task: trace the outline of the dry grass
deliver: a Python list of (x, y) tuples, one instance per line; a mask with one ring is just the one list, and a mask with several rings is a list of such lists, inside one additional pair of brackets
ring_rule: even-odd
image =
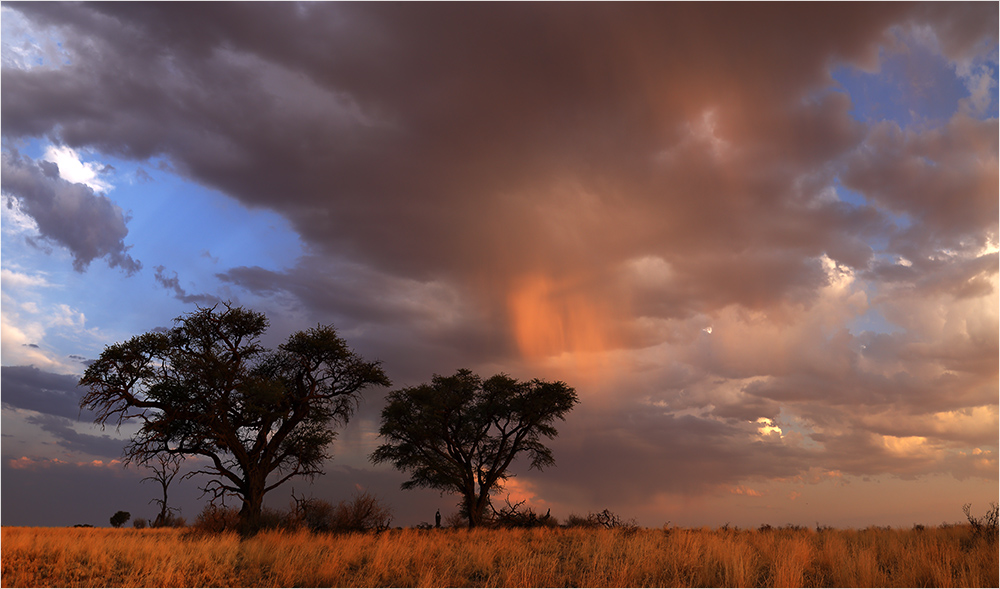
[(308, 587), (453, 586), (699, 586), (722, 587), (753, 586), (903, 586), (1000, 586), (997, 543), (973, 536), (969, 525), (920, 530), (715, 530), (582, 530), (578, 529), (391, 531), (380, 534), (317, 535), (306, 532), (266, 532), (243, 542), (234, 534), (207, 535), (172, 529), (2, 528), (2, 586), (173, 586)]

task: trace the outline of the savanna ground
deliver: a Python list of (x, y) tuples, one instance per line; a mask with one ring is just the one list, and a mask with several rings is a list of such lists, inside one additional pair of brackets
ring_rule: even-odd
[(243, 541), (235, 533), (209, 534), (188, 529), (2, 528), (2, 586), (157, 587), (277, 587), (534, 586), (831, 587), (983, 587), (1000, 585), (1000, 568), (996, 539), (978, 534), (969, 524), (911, 529), (868, 528), (863, 530), (803, 529), (568, 529), (554, 528), (479, 530), (391, 530), (380, 533), (314, 534), (307, 531), (266, 531)]

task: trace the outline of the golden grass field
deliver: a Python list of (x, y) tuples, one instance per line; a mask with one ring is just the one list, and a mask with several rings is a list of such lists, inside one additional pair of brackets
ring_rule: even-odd
[(997, 543), (975, 537), (967, 524), (921, 529), (812, 530), (808, 529), (743, 530), (675, 529), (604, 530), (541, 528), (526, 530), (393, 530), (379, 534), (314, 535), (308, 532), (264, 532), (242, 542), (235, 534), (210, 535), (182, 529), (2, 528), (2, 583), (4, 587), (64, 586), (95, 587), (170, 587), (203, 586), (260, 587), (551, 586), (857, 587), (996, 587), (1000, 582)]

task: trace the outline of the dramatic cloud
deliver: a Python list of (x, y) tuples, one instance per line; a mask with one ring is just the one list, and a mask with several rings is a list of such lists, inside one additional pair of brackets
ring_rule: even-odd
[[(102, 153), (148, 188), (173, 173), (252, 208), (279, 213), (302, 240), (302, 256), (281, 266), (241, 259), (214, 242), (200, 255), (154, 262), (156, 293), (189, 305), (235, 299), (269, 312), (274, 338), (319, 322), (333, 324), (362, 354), (380, 359), (402, 387), (463, 367), (524, 377), (560, 378), (577, 387), (583, 401), (555, 440), (558, 473), (523, 473), (516, 489), (551, 505), (578, 511), (615, 504), (653, 512), (681, 496), (722, 495), (750, 501), (780, 494), (795, 502), (802, 488), (879, 477), (996, 481), (998, 418), (998, 231), (997, 6), (989, 3), (553, 4), (6, 3), (3, 71), (3, 189), (46, 239), (71, 251), (78, 271), (98, 257), (132, 275), (141, 266), (126, 253), (125, 236), (136, 243), (159, 228), (127, 229), (124, 212), (98, 191), (106, 178), (97, 165), (66, 169), (77, 153)], [(371, 399), (340, 456), (359, 473), (374, 440), (380, 404)], [(160, 214), (224, 234), (228, 218), (187, 219), (182, 189), (176, 189)], [(10, 147), (33, 139), (52, 143), (35, 161)], [(20, 383), (45, 376), (5, 367)], [(11, 407), (38, 402), (16, 388)], [(35, 423), (54, 433), (59, 423)]]
[(84, 391), (76, 386), (80, 378), (72, 375), (63, 375), (46, 372), (32, 366), (3, 366), (0, 370), (2, 380), (3, 404), (7, 406), (35, 411), (49, 415), (77, 420), (81, 418), (79, 403)]
[(71, 420), (51, 415), (41, 415), (36, 417), (29, 417), (26, 421), (39, 427), (56, 438), (56, 444), (67, 451), (82, 454), (114, 459), (121, 456), (125, 441), (106, 435), (98, 436), (80, 433), (73, 429)]
[[(90, 186), (66, 180), (60, 176), (58, 164), (50, 161), (34, 161), (16, 152), (3, 152), (2, 157), (2, 190), (8, 198), (18, 198), (20, 209), (34, 220), (42, 238), (69, 249), (74, 258), (73, 267), (80, 272), (84, 271), (94, 259), (106, 257), (109, 267), (119, 267), (129, 275), (134, 274), (142, 265), (128, 254), (124, 239), (128, 233), (126, 216), (121, 209), (103, 194), (96, 194)], [(9, 200), (6, 205), (9, 209), (13, 206)]]

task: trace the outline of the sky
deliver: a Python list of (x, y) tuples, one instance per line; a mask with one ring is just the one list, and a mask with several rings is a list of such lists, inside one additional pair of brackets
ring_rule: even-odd
[[(3, 3), (2, 7), (2, 171), (2, 352), (2, 525), (104, 525), (119, 508), (151, 519), (158, 488), (118, 460), (131, 427), (101, 429), (79, 407), (81, 372), (108, 345), (163, 326), (201, 306), (228, 301), (266, 313), (272, 323), (263, 343), (273, 348), (295, 331), (331, 322), (356, 352), (381, 363), (397, 389), (458, 370), (566, 381), (581, 398), (550, 444), (557, 464), (539, 473), (520, 461), (501, 495), (561, 518), (609, 509), (644, 526), (911, 525), (961, 521), (965, 502), (978, 514), (998, 498), (998, 5), (983, 3), (519, 3), (511, 4), (335, 3)], [(289, 483), (268, 495), (268, 505), (287, 508), (293, 491), (336, 502), (366, 489), (393, 507), (395, 525), (409, 526), (457, 511), (457, 496), (398, 490), (406, 475), (370, 462), (386, 390), (372, 390), (337, 440), (324, 476)], [(171, 502), (192, 522), (205, 502), (194, 478), (171, 486)]]

